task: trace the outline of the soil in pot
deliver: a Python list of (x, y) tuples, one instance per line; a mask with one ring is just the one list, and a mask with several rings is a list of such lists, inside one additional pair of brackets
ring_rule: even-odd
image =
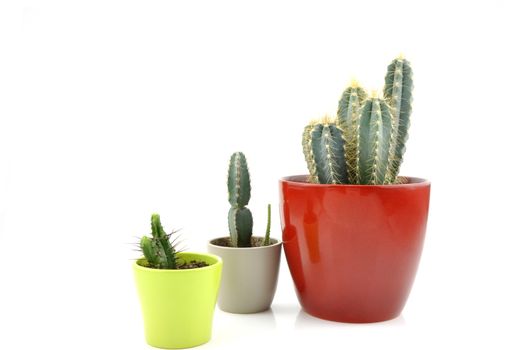
[[(211, 241), (210, 243), (217, 246), (228, 247), (233, 247), (231, 243), (231, 241), (230, 237), (223, 237)], [(261, 247), (262, 246), (264, 239), (264, 237), (251, 237), (251, 247), (239, 247), (237, 248), (242, 248)], [(270, 245), (276, 244), (278, 241), (274, 239), (270, 238)]]
[(209, 266), (210, 265), (203, 261), (192, 260), (188, 262), (184, 262), (183, 264), (177, 266), (177, 269), (189, 269), (200, 268)]
[[(177, 265), (177, 268), (174, 270), (190, 269), (201, 268), (209, 266), (208, 262), (195, 260), (191, 260), (189, 261), (185, 261), (182, 263)], [(146, 260), (140, 259), (139, 261), (138, 259), (138, 264), (144, 267), (151, 268)]]

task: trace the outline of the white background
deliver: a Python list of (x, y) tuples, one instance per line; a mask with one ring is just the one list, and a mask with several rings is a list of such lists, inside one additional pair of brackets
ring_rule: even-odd
[(369, 89), (381, 89), (387, 64), (402, 51), (414, 67), (414, 111), (402, 174), (430, 178), (433, 184), (428, 233), (420, 267), (411, 296), (401, 317), (389, 322), (370, 325), (347, 325), (317, 320), (300, 311), (284, 259), (273, 311), (247, 317), (216, 312), (212, 341), (204, 349), (316, 348), (325, 347), (364, 349), (526, 348), (527, 272), (525, 162), (526, 12), (520, 1), (435, 2), (373, 1), (318, 2), (182, 1), (29, 1), (2, 1), (0, 7), (0, 349), (110, 349), (148, 349), (143, 339), (142, 321), (132, 277), (133, 245), (137, 237), (149, 232), (149, 214), (158, 211), (166, 228), (184, 228), (188, 250), (204, 251), (208, 239), (227, 234), (226, 168), (230, 154), (241, 149), (248, 157), (253, 183), (252, 209), (257, 233), (264, 230), (266, 203), (273, 203), (273, 236), (279, 237), (277, 180), (282, 176), (306, 172), (300, 142), (303, 126), (311, 119), (336, 112), (338, 97), (353, 75)]

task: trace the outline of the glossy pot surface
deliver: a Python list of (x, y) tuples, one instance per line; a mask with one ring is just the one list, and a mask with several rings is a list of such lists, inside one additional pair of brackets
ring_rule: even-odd
[(154, 347), (169, 349), (176, 349), (194, 347), (208, 342), (211, 336), (213, 316), (222, 274), (222, 260), (217, 256), (210, 254), (184, 252), (177, 254), (179, 258), (188, 262), (195, 260), (207, 262), (209, 266), (200, 268), (180, 270), (166, 270), (143, 267), (144, 259), (134, 262), (134, 271), (137, 288), (143, 314), (145, 337), (148, 344)]
[(397, 185), (328, 185), (307, 183), (306, 176), (292, 176), (280, 180), (280, 204), (284, 251), (300, 303), (306, 312), (320, 318), (336, 321), (360, 323), (384, 321), (397, 317), (403, 309), (411, 289), (418, 266), (424, 241), (429, 206), (430, 182), (419, 178), (408, 178), (410, 183)]

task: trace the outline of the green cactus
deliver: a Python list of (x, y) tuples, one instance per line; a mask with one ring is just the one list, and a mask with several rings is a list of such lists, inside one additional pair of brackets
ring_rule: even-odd
[(385, 78), (384, 97), (391, 107), (393, 116), (393, 126), (392, 139), (390, 143), (390, 154), (389, 171), (386, 183), (391, 183), (395, 181), (401, 165), (403, 156), (405, 152), (405, 144), (408, 138), (408, 131), (410, 124), (410, 117), (412, 110), (412, 105), (413, 73), (409, 62), (401, 55), (392, 61), (388, 68)]
[(250, 247), (252, 234), (253, 224), (252, 214), (249, 209), (245, 207), (249, 202), (251, 189), (250, 180), (250, 176), (245, 155), (239, 151), (231, 155), (229, 166), (228, 177), (228, 189), (229, 201), (231, 205), (228, 216), (229, 230), (230, 231), (231, 243), (234, 247)]
[(349, 183), (349, 180), (346, 161), (346, 141), (344, 137), (344, 131), (338, 127), (335, 121), (326, 118), (321, 122), (308, 125), (305, 129), (303, 138), (304, 152), (310, 172), (310, 177), (318, 183), (343, 184)]
[(345, 139), (348, 140), (346, 150), (346, 155), (349, 183), (354, 183), (358, 182), (357, 176), (358, 172), (359, 144), (358, 130), (360, 117), (360, 111), (365, 99), (367, 98), (367, 94), (363, 88), (359, 86), (358, 82), (354, 80), (349, 87), (345, 89), (339, 102), (337, 114), (337, 125), (344, 131)]
[(303, 149), (304, 154), (306, 162), (308, 166), (309, 174), (309, 182), (314, 183), (319, 183), (314, 156), (312, 148), (312, 142), (311, 133), (317, 123), (313, 122), (308, 124), (304, 129), (302, 141)]
[(358, 184), (384, 184), (388, 166), (388, 154), (390, 146), (392, 119), (389, 106), (374, 93), (370, 99), (366, 100), (361, 111), (359, 131), (359, 139)]
[(313, 183), (330, 184), (389, 184), (401, 182), (398, 174), (405, 150), (405, 143), (408, 137), (408, 130), (411, 111), (412, 93), (412, 72), (409, 62), (400, 56), (388, 66), (388, 72), (385, 78), (384, 97), (378, 97), (376, 93), (369, 97), (357, 82), (353, 82), (342, 94), (338, 107), (336, 122), (325, 117), (321, 122), (312, 122), (304, 128), (302, 141), (303, 149), (309, 172), (309, 181)]
[(263, 243), (262, 241), (262, 246), (266, 246), (270, 244), (270, 237), (271, 219), (271, 204), (268, 204), (267, 211), (267, 220), (266, 233), (264, 239)]
[(143, 236), (140, 241), (140, 247), (147, 262), (149, 267), (160, 269), (177, 269), (177, 253), (175, 245), (170, 240), (173, 233), (169, 234), (166, 234), (161, 224), (159, 215), (154, 213), (151, 217), (151, 223), (152, 237)]
[[(231, 155), (228, 173), (228, 189), (229, 201), (231, 205), (228, 215), (228, 223), (230, 235), (230, 242), (233, 247), (252, 247), (253, 220), (251, 211), (245, 207), (249, 203), (251, 194), (250, 174), (249, 174), (247, 162), (245, 155), (241, 152), (236, 152)], [(268, 205), (268, 219), (266, 235), (261, 245), (268, 245), (270, 240), (269, 236), (270, 232), (270, 222), (271, 218), (270, 205)]]

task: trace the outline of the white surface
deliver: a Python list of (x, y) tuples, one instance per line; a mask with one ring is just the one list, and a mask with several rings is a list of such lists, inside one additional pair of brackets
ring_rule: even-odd
[(0, 14), (0, 349), (110, 349), (145, 349), (141, 319), (132, 278), (131, 263), (135, 255), (128, 244), (147, 231), (150, 212), (159, 211), (166, 228), (184, 228), (188, 249), (205, 251), (207, 240), (227, 233), (226, 165), (231, 152), (242, 149), (249, 159), (254, 189), (251, 204), (257, 230), (264, 229), (266, 203), (273, 203), (273, 236), (279, 236), (277, 178), (306, 172), (300, 144), (301, 129), (309, 119), (335, 112), (340, 93), (354, 74), (369, 88), (381, 88), (386, 65), (402, 50), (413, 63), (415, 75), (415, 103), (409, 142), (402, 174), (431, 178), (433, 185), (428, 234), (419, 273), (402, 317), (387, 323), (371, 325), (345, 325), (316, 320), (300, 312), (286, 265), (282, 265), (279, 288), (272, 312), (247, 317), (216, 313), (213, 340), (203, 349), (270, 348), (315, 348), (326, 347), (366, 349), (526, 348), (526, 297), (525, 158), (525, 84), (526, 80), (525, 11), (520, 1), (436, 2), (335, 2), (306, 3), (227, 1), (1, 1)]

